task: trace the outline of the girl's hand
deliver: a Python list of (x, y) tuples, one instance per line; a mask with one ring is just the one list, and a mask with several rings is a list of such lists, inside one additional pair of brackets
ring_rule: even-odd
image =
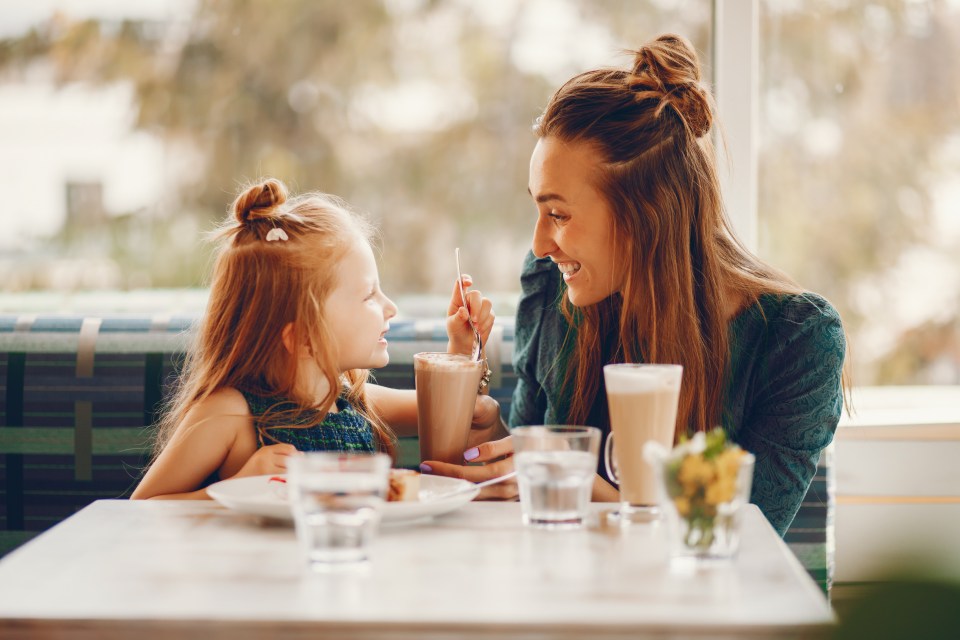
[(447, 312), (448, 353), (471, 355), (474, 349), (475, 337), (469, 321), (471, 317), (485, 345), (493, 328), (495, 315), (492, 309), (492, 302), (477, 290), (467, 291), (473, 282), (471, 276), (463, 274), (463, 284), (468, 306), (464, 308), (459, 286), (455, 283), (453, 293)]
[(300, 454), (292, 444), (283, 443), (261, 447), (252, 455), (234, 477), (240, 477), (277, 474), (286, 472), (288, 457)]
[[(431, 474), (463, 479), (476, 483), (502, 476), (514, 470), (512, 441), (510, 435), (502, 439), (483, 443), (464, 452), (465, 462), (482, 463), (482, 466), (473, 466), (459, 465), (435, 461), (426, 461), (421, 464), (421, 472)], [(519, 496), (515, 477), (503, 482), (483, 488), (477, 500), (514, 500)]]

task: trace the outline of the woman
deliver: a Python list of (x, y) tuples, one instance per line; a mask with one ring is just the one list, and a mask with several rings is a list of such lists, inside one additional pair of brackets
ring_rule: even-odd
[[(781, 534), (789, 527), (814, 473), (820, 451), (831, 442), (842, 407), (842, 372), (846, 338), (837, 312), (821, 297), (805, 292), (785, 275), (760, 261), (737, 241), (725, 217), (709, 133), (715, 118), (709, 93), (700, 80), (699, 62), (691, 45), (681, 37), (666, 34), (640, 48), (630, 70), (595, 70), (571, 78), (552, 98), (534, 128), (539, 139), (531, 158), (529, 189), (538, 210), (532, 252), (525, 260), (517, 319), (514, 365), (519, 379), (509, 417), (510, 425), (553, 423), (584, 424), (600, 427), (606, 439), (609, 429), (602, 365), (613, 362), (680, 363), (684, 367), (677, 433), (703, 431), (720, 424), (732, 439), (757, 456), (752, 499)], [(467, 452), (466, 458), (482, 462), (508, 454), (512, 447), (506, 438)], [(489, 468), (445, 468), (434, 471), (479, 479), (505, 471), (509, 458)], [(618, 499), (601, 466), (593, 499)]]

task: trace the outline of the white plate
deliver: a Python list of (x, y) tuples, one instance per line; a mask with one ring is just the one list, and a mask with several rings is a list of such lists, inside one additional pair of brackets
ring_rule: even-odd
[[(268, 481), (273, 477), (285, 477), (263, 475), (224, 480), (206, 487), (208, 495), (224, 506), (235, 511), (291, 521), (292, 515), (285, 493), (286, 485), (282, 483)], [(419, 501), (387, 502), (382, 507), (382, 522), (389, 523), (416, 520), (449, 512), (471, 501), (480, 491), (468, 481), (440, 476), (421, 475)], [(448, 495), (462, 489), (459, 493)]]

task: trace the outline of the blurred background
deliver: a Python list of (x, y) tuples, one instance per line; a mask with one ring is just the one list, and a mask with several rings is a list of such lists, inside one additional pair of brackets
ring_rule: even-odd
[[(582, 69), (629, 62), (623, 52), (666, 30), (692, 39), (710, 71), (713, 3), (706, 0), (360, 0), (345, 2), (239, 0), (5, 0), (0, 18), (0, 214), (0, 311), (68, 311), (81, 304), (120, 311), (139, 304), (202, 310), (210, 253), (202, 238), (223, 216), (239, 184), (266, 175), (281, 177), (296, 191), (321, 190), (338, 194), (377, 222), (383, 236), (380, 277), (407, 316), (438, 313), (453, 276), (453, 247), (461, 246), (465, 268), (497, 302), (501, 316), (512, 313), (535, 213), (526, 191), (532, 123), (558, 84)], [(857, 385), (959, 384), (960, 368), (960, 0), (760, 0), (759, 254), (835, 304), (846, 322)]]

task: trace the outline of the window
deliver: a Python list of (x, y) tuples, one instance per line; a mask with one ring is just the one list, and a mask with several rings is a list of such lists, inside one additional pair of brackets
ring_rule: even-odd
[(763, 0), (760, 4), (760, 54), (759, 247), (762, 255), (797, 278), (805, 286), (824, 294), (839, 308), (849, 334), (855, 384), (960, 384), (960, 167), (960, 3), (954, 0), (826, 1)]
[[(4, 232), (0, 236), (0, 283), (7, 310), (56, 310), (66, 299), (49, 293), (112, 289), (202, 305), (203, 294), (160, 293), (201, 288), (210, 257), (202, 235), (220, 219), (238, 183), (264, 175), (281, 176), (297, 190), (318, 189), (339, 194), (378, 222), (385, 240), (381, 260), (384, 284), (408, 315), (436, 313), (431, 296), (444, 296), (451, 275), (441, 258), (460, 245), (466, 267), (509, 315), (534, 216), (525, 191), (531, 123), (558, 84), (581, 69), (625, 61), (617, 53), (666, 30), (691, 37), (710, 69), (713, 46), (723, 54), (755, 38), (749, 28), (713, 34), (714, 3), (691, 0), (544, 0), (479, 3), (462, 0), (368, 0), (350, 3), (177, 1), (150, 3), (17, 0), (6, 4), (0, 39), (0, 185), (5, 195)], [(735, 89), (725, 121), (731, 146), (757, 132), (757, 247), (762, 256), (833, 301), (847, 321), (857, 384), (960, 383), (960, 217), (960, 104), (960, 0), (760, 0), (754, 3), (716, 3), (727, 14), (753, 6), (759, 75), (757, 120), (730, 126), (750, 95)], [(752, 181), (731, 202), (733, 216), (749, 241)], [(29, 291), (48, 291), (42, 304)]]
[[(167, 3), (17, 1), (6, 5), (7, 25), (0, 48), (0, 136), (10, 152), (0, 157), (0, 178), (9, 217), (0, 249), (0, 281), (8, 291), (98, 289), (135, 290), (200, 286), (209, 259), (201, 235), (221, 218), (239, 182), (267, 174), (281, 177), (296, 190), (318, 189), (338, 194), (377, 220), (385, 240), (381, 263), (383, 285), (390, 294), (446, 294), (453, 277), (453, 247), (462, 247), (464, 266), (485, 290), (515, 299), (521, 261), (529, 245), (534, 216), (525, 187), (533, 139), (530, 128), (552, 91), (577, 71), (630, 59), (619, 53), (667, 29), (688, 35), (709, 62), (711, 3), (692, 0), (544, 0), (499, 2), (396, 0), (345, 2), (212, 2), (185, 0)], [(421, 312), (419, 301), (400, 302), (407, 314)]]

